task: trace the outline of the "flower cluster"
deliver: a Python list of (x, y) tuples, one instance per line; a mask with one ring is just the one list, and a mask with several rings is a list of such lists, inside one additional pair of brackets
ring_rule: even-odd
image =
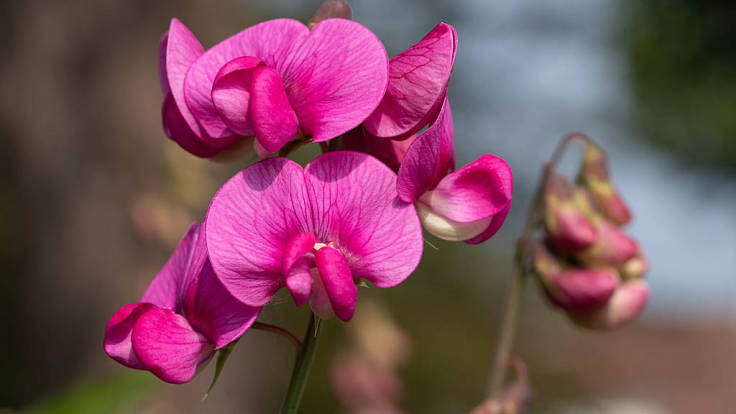
[[(175, 18), (160, 43), (160, 78), (164, 97), (162, 112), (165, 134), (190, 153), (200, 157), (212, 157), (244, 146), (251, 147), (262, 158), (227, 181), (213, 198), (202, 226), (194, 225), (139, 302), (121, 308), (108, 323), (104, 344), (107, 354), (125, 366), (148, 370), (167, 382), (187, 382), (212, 355), (241, 336), (277, 291), (286, 287), (298, 307), (308, 302), (318, 318), (350, 321), (355, 311), (359, 283), (366, 281), (383, 289), (402, 283), (417, 267), (423, 251), (422, 225), (440, 238), (476, 244), (488, 239), (502, 226), (512, 202), (512, 175), (509, 166), (500, 158), (489, 154), (455, 171), (452, 118), (447, 93), (457, 47), (457, 35), (452, 27), (441, 22), (418, 43), (390, 60), (380, 40), (361, 24), (344, 18), (330, 18), (328, 8), (309, 26), (290, 19), (271, 20), (252, 26), (205, 50), (190, 30)], [(322, 143), (323, 153), (303, 167), (285, 157), (289, 149), (304, 143)]]
[(575, 323), (591, 329), (608, 329), (615, 328), (636, 318), (644, 308), (648, 298), (649, 287), (642, 279), (648, 266), (637, 242), (628, 236), (620, 227), (630, 222), (631, 216), (629, 210), (610, 180), (606, 157), (602, 150), (591, 142), (586, 142), (582, 166), (578, 178), (579, 185), (574, 185), (562, 176), (550, 169), (542, 195), (543, 199), (545, 240), (534, 242), (532, 246), (533, 267), (548, 297), (552, 303), (566, 312)]

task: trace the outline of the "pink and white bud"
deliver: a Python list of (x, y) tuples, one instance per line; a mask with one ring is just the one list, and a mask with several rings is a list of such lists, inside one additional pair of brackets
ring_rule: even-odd
[(533, 247), (533, 262), (535, 270), (543, 284), (546, 293), (553, 304), (567, 311), (589, 310), (599, 308), (607, 303), (619, 285), (619, 279), (615, 270), (609, 269), (593, 269), (568, 267), (558, 262), (556, 258), (540, 243)]
[(638, 280), (623, 283), (614, 293), (606, 305), (602, 308), (598, 310), (589, 312), (575, 312), (569, 314), (573, 322), (585, 328), (599, 330), (608, 330), (620, 327), (636, 319), (642, 312), (648, 300), (649, 294), (649, 287), (644, 281)]
[(629, 209), (623, 200), (610, 179), (607, 163), (607, 158), (605, 153), (601, 149), (594, 145), (588, 144), (585, 149), (582, 168), (579, 176), (579, 180), (589, 191), (599, 211), (608, 219), (620, 226), (629, 223), (631, 219), (631, 214)]
[(557, 252), (567, 255), (573, 255), (579, 253), (589, 247), (595, 242), (596, 234), (595, 229), (586, 215), (584, 207), (580, 201), (585, 201), (584, 196), (577, 195), (573, 186), (562, 175), (551, 173), (544, 192), (545, 211), (544, 216), (544, 223), (548, 242)]
[(594, 220), (594, 225), (596, 229), (596, 239), (593, 245), (580, 253), (576, 257), (588, 266), (605, 267), (619, 267), (637, 255), (639, 251), (639, 247), (638, 243), (617, 226), (604, 219), (598, 218)]

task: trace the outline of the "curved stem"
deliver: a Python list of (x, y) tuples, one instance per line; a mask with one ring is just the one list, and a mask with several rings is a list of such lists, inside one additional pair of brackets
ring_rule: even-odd
[(307, 382), (310, 370), (316, 354), (316, 348), (320, 332), (320, 320), (311, 312), (308, 327), (303, 340), (302, 345), (296, 359), (287, 393), (281, 409), (281, 414), (297, 414)]
[(298, 352), (302, 345), (301, 341), (294, 335), (286, 329), (278, 326), (260, 322), (254, 322), (251, 328), (270, 332), (278, 334), (286, 338), (295, 348)]
[(541, 219), (544, 201), (543, 193), (552, 172), (564, 153), (568, 146), (576, 142), (581, 142), (588, 145), (597, 145), (588, 137), (580, 132), (565, 135), (544, 167), (538, 183), (522, 234), (517, 243), (513, 266), (511, 286), (509, 292), (502, 322), (500, 335), (497, 341), (488, 392), (488, 399), (496, 398), (501, 390), (505, 377), (507, 362), (513, 345), (518, 316), (519, 305), (527, 277), (527, 259), (530, 240)]

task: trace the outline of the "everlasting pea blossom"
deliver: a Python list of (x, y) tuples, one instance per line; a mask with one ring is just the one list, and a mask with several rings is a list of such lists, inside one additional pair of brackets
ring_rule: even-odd
[(429, 128), (411, 140), (405, 149), (398, 172), (397, 191), (401, 199), (415, 204), (420, 218), (426, 230), (440, 238), (452, 241), (464, 241), (470, 244), (478, 244), (493, 236), (503, 224), (511, 206), (513, 181), (511, 168), (502, 158), (487, 153), (475, 161), (455, 171), (452, 118), (449, 102), (445, 99), (437, 118)]
[(121, 307), (108, 322), (104, 340), (104, 350), (111, 358), (128, 367), (150, 371), (164, 381), (172, 383), (186, 383), (195, 376), (197, 369), (210, 359), (216, 350), (223, 348), (241, 336), (253, 324), (261, 309), (246, 305), (238, 301), (227, 292), (215, 275), (208, 258), (204, 235), (200, 226), (194, 223), (165, 266), (148, 287), (140, 301)]
[(388, 82), (388, 58), (382, 44), (374, 34), (358, 23), (343, 19), (325, 19), (310, 29), (301, 22), (289, 19), (270, 20), (253, 26), (225, 40), (206, 51), (192, 33), (175, 18), (161, 41), (159, 59), (162, 90), (165, 96), (162, 110), (165, 133), (183, 148), (199, 157), (211, 157), (247, 137), (255, 137), (254, 146), (261, 156), (277, 152), (287, 142), (300, 136), (311, 137), (315, 143), (327, 141), (355, 128), (374, 111), (385, 94)]
[(421, 256), (423, 244), (421, 228), (414, 206), (399, 199), (396, 190), (396, 175), (378, 160), (366, 154), (347, 151), (339, 151), (325, 154), (313, 160), (304, 169), (296, 163), (284, 158), (271, 158), (249, 166), (229, 180), (214, 197), (207, 215), (207, 242), (213, 267), (221, 281), (234, 296), (250, 306), (263, 306), (281, 287), (287, 287), (298, 307), (311, 298), (311, 307), (320, 318), (327, 319), (334, 314), (346, 321), (352, 318), (357, 297), (356, 281), (364, 279), (381, 288), (393, 287), (406, 279), (417, 266)]

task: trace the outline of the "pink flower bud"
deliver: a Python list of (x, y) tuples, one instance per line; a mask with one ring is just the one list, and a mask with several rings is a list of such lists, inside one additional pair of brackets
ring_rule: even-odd
[(540, 243), (539, 243), (533, 247), (533, 261), (535, 269), (543, 284), (547, 295), (555, 305), (567, 311), (586, 310), (594, 309), (604, 306), (619, 285), (619, 279), (615, 270), (605, 269), (568, 268), (556, 261), (558, 260)]
[(579, 180), (589, 191), (599, 211), (607, 218), (620, 226), (628, 223), (631, 219), (631, 214), (629, 209), (614, 186), (610, 179), (607, 163), (607, 159), (605, 154), (601, 149), (594, 145), (588, 144), (585, 149), (582, 168), (579, 176)]
[(608, 267), (606, 266), (619, 267), (635, 256), (639, 251), (638, 243), (617, 226), (604, 219), (598, 218), (594, 220), (594, 225), (596, 229), (596, 239), (594, 244), (587, 249), (578, 254), (577, 258), (587, 265), (591, 266)]
[(648, 300), (649, 292), (649, 288), (647, 284), (639, 279), (622, 284), (614, 293), (604, 308), (595, 311), (570, 313), (570, 317), (575, 323), (583, 327), (591, 329), (602, 330), (614, 329), (632, 321), (642, 312)]
[(544, 223), (548, 241), (555, 250), (565, 255), (573, 255), (586, 249), (594, 243), (596, 235), (595, 229), (586, 216), (585, 211), (586, 203), (583, 194), (577, 194), (573, 186), (563, 176), (552, 173), (548, 180), (544, 195), (545, 205)]
[(512, 357), (509, 364), (513, 367), (516, 373), (516, 378), (504, 388), (498, 397), (486, 401), (482, 404), (474, 409), (470, 414), (524, 414), (528, 411), (532, 396), (532, 391), (529, 383), (526, 365), (521, 359)]

